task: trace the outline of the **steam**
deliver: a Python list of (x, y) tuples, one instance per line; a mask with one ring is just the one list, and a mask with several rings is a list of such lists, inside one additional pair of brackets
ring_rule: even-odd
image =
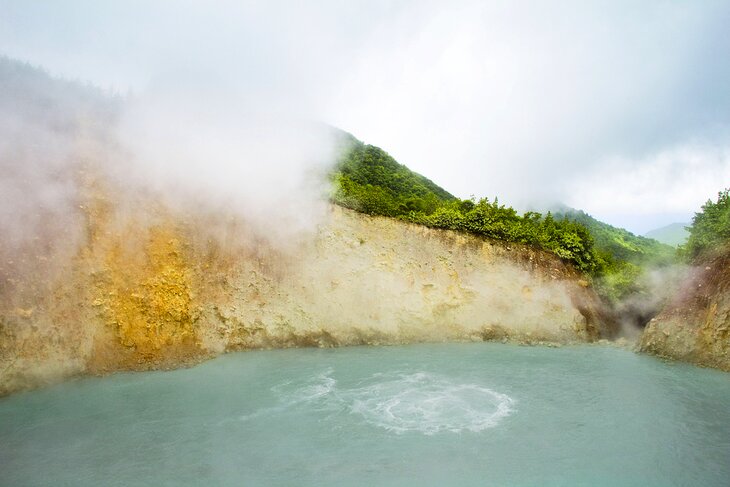
[[(121, 244), (129, 255), (142, 255), (154, 225), (170, 225), (173, 238), (181, 237), (186, 245), (210, 254), (214, 266), (243, 249), (250, 255), (283, 255), (309, 237), (326, 215), (327, 172), (334, 160), (337, 132), (327, 126), (269, 110), (266, 98), (253, 93), (240, 98), (235, 91), (192, 89), (173, 80), (141, 93), (123, 98), (84, 84), (56, 79), (39, 69), (0, 57), (0, 337), (0, 393), (45, 383), (85, 370), (106, 327), (89, 326), (98, 318), (104, 298), (117, 292), (115, 288), (99, 294), (97, 288), (116, 268), (107, 251)], [(140, 285), (141, 276), (124, 277), (131, 287)], [(179, 234), (186, 228), (195, 228), (194, 232)]]
[(693, 268), (683, 264), (674, 264), (666, 266), (649, 268), (641, 276), (636, 284), (643, 291), (632, 293), (617, 304), (616, 309), (620, 327), (619, 336), (635, 342), (639, 340), (643, 329), (653, 317), (657, 315), (671, 299), (675, 297), (680, 289), (687, 281), (690, 275), (695, 272)]
[[(18, 262), (61, 261), (73, 253), (83, 233), (84, 176), (105, 179), (114, 190), (114, 203), (145, 204), (138, 196), (144, 193), (182, 214), (206, 212), (224, 214), (247, 221), (248, 230), (276, 245), (315, 228), (325, 214), (326, 174), (334, 160), (335, 131), (326, 125), (267, 111), (266, 99), (249, 94), (246, 99), (231, 91), (202, 89), (171, 82), (123, 99), (88, 86), (52, 78), (44, 71), (4, 58), (0, 62), (0, 174), (1, 268), (5, 274), (18, 267)], [(142, 216), (144, 207), (132, 210)]]
[[(92, 130), (90, 125), (106, 125), (116, 100), (103, 96), (99, 91), (75, 84), (52, 79), (41, 71), (24, 64), (0, 58), (0, 161), (0, 279), (0, 291), (12, 286), (17, 276), (29, 272), (42, 271), (46, 279), (63, 259), (61, 254), (73, 248), (80, 237), (81, 214), (78, 210), (79, 198), (76, 168), (85, 134)], [(87, 124), (92, 118), (96, 124)]]
[(267, 112), (265, 102), (256, 104), (241, 99), (230, 93), (215, 92), (182, 86), (151, 90), (130, 100), (124, 110), (119, 129), (121, 143), (131, 154), (126, 176), (136, 185), (152, 189), (170, 204), (189, 210), (201, 206), (219, 212), (233, 213), (244, 218), (260, 236), (267, 236), (272, 242), (281, 241), (295, 234), (311, 230), (321, 219), (325, 210), (326, 175), (334, 161), (335, 132), (322, 124)]

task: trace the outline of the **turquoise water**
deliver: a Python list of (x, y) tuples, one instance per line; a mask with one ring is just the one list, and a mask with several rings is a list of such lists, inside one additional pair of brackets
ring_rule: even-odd
[(585, 346), (554, 349), (482, 343), (423, 345), (400, 347), (284, 350), (240, 353), (224, 356), (188, 370), (127, 374), (77, 380), (42, 390), (0, 399), (0, 486), (137, 486), (559, 486), (730, 486), (730, 374), (664, 362), (611, 347)]

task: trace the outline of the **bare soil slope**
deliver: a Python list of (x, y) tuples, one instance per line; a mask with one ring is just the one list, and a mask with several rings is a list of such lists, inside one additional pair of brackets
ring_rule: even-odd
[(641, 339), (641, 350), (658, 355), (730, 371), (730, 248), (708, 259), (694, 270), (670, 303), (647, 326)]

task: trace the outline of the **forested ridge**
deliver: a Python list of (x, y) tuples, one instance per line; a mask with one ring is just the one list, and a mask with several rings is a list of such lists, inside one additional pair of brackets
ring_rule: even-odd
[(339, 161), (331, 175), (333, 186), (332, 199), (336, 204), (368, 214), (386, 216), (430, 227), (466, 232), (497, 240), (530, 245), (553, 253), (570, 262), (577, 268), (596, 280), (599, 292), (610, 300), (619, 300), (630, 294), (642, 291), (641, 276), (644, 270), (650, 266), (670, 265), (674, 260), (675, 254), (672, 247), (601, 222), (581, 211), (565, 208), (553, 213), (542, 213), (531, 211), (521, 214), (511, 207), (500, 203), (497, 198), (459, 199), (425, 177), (412, 171), (378, 147), (367, 145), (347, 134), (342, 145)]

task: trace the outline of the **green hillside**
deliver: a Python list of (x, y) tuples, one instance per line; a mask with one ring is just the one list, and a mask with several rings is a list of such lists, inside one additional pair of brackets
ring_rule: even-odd
[(619, 301), (633, 295), (650, 292), (642, 278), (647, 269), (669, 266), (676, 261), (676, 249), (653, 239), (635, 235), (629, 231), (602, 222), (582, 211), (569, 208), (564, 208), (556, 213), (556, 218), (570, 220), (585, 226), (594, 238), (594, 252), (599, 262), (593, 275), (599, 278), (595, 283), (597, 288), (602, 295), (612, 301)]
[(429, 214), (445, 202), (456, 200), (454, 196), (425, 177), (412, 171), (405, 166), (400, 164), (382, 149), (371, 145), (366, 145), (348, 134), (343, 134), (340, 160), (335, 170), (334, 175), (337, 190), (334, 196), (335, 201), (341, 205), (365, 213), (396, 217), (414, 211)]
[(388, 216), (430, 227), (467, 232), (498, 240), (522, 243), (547, 250), (572, 263), (579, 269), (589, 273), (595, 271), (598, 262), (593, 251), (593, 238), (584, 226), (568, 220), (557, 220), (549, 214), (545, 215), (535, 212), (528, 212), (522, 215), (512, 208), (486, 198), (461, 200), (423, 176), (398, 163), (382, 149), (362, 143), (348, 134), (344, 139), (340, 160), (332, 174), (334, 188), (332, 199), (335, 203), (367, 214)]
[(636, 235), (624, 229), (612, 226), (599, 220), (580, 210), (568, 209), (555, 213), (555, 217), (561, 219), (569, 219), (587, 227), (593, 236), (596, 249), (602, 257), (609, 257), (614, 259), (627, 261), (639, 265), (666, 265), (674, 261), (676, 251), (670, 246), (654, 239)]
[(513, 208), (485, 198), (460, 200), (427, 178), (400, 164), (380, 148), (365, 144), (347, 133), (342, 136), (341, 156), (332, 174), (333, 190), (331, 198), (336, 204), (368, 214), (387, 216), (427, 226), (471, 233), (502, 241), (522, 243), (552, 252), (571, 263), (594, 278), (598, 291), (610, 301), (618, 301), (632, 294), (645, 292), (640, 279), (646, 268), (667, 265), (675, 260), (675, 249), (655, 240), (635, 235), (627, 231), (601, 222), (581, 211), (564, 208), (554, 214), (543, 214), (533, 211), (520, 214)]
[(689, 232), (686, 228), (691, 224), (687, 223), (672, 223), (672, 224), (652, 230), (644, 234), (645, 237), (654, 239), (665, 244), (677, 247), (686, 243), (689, 236)]

